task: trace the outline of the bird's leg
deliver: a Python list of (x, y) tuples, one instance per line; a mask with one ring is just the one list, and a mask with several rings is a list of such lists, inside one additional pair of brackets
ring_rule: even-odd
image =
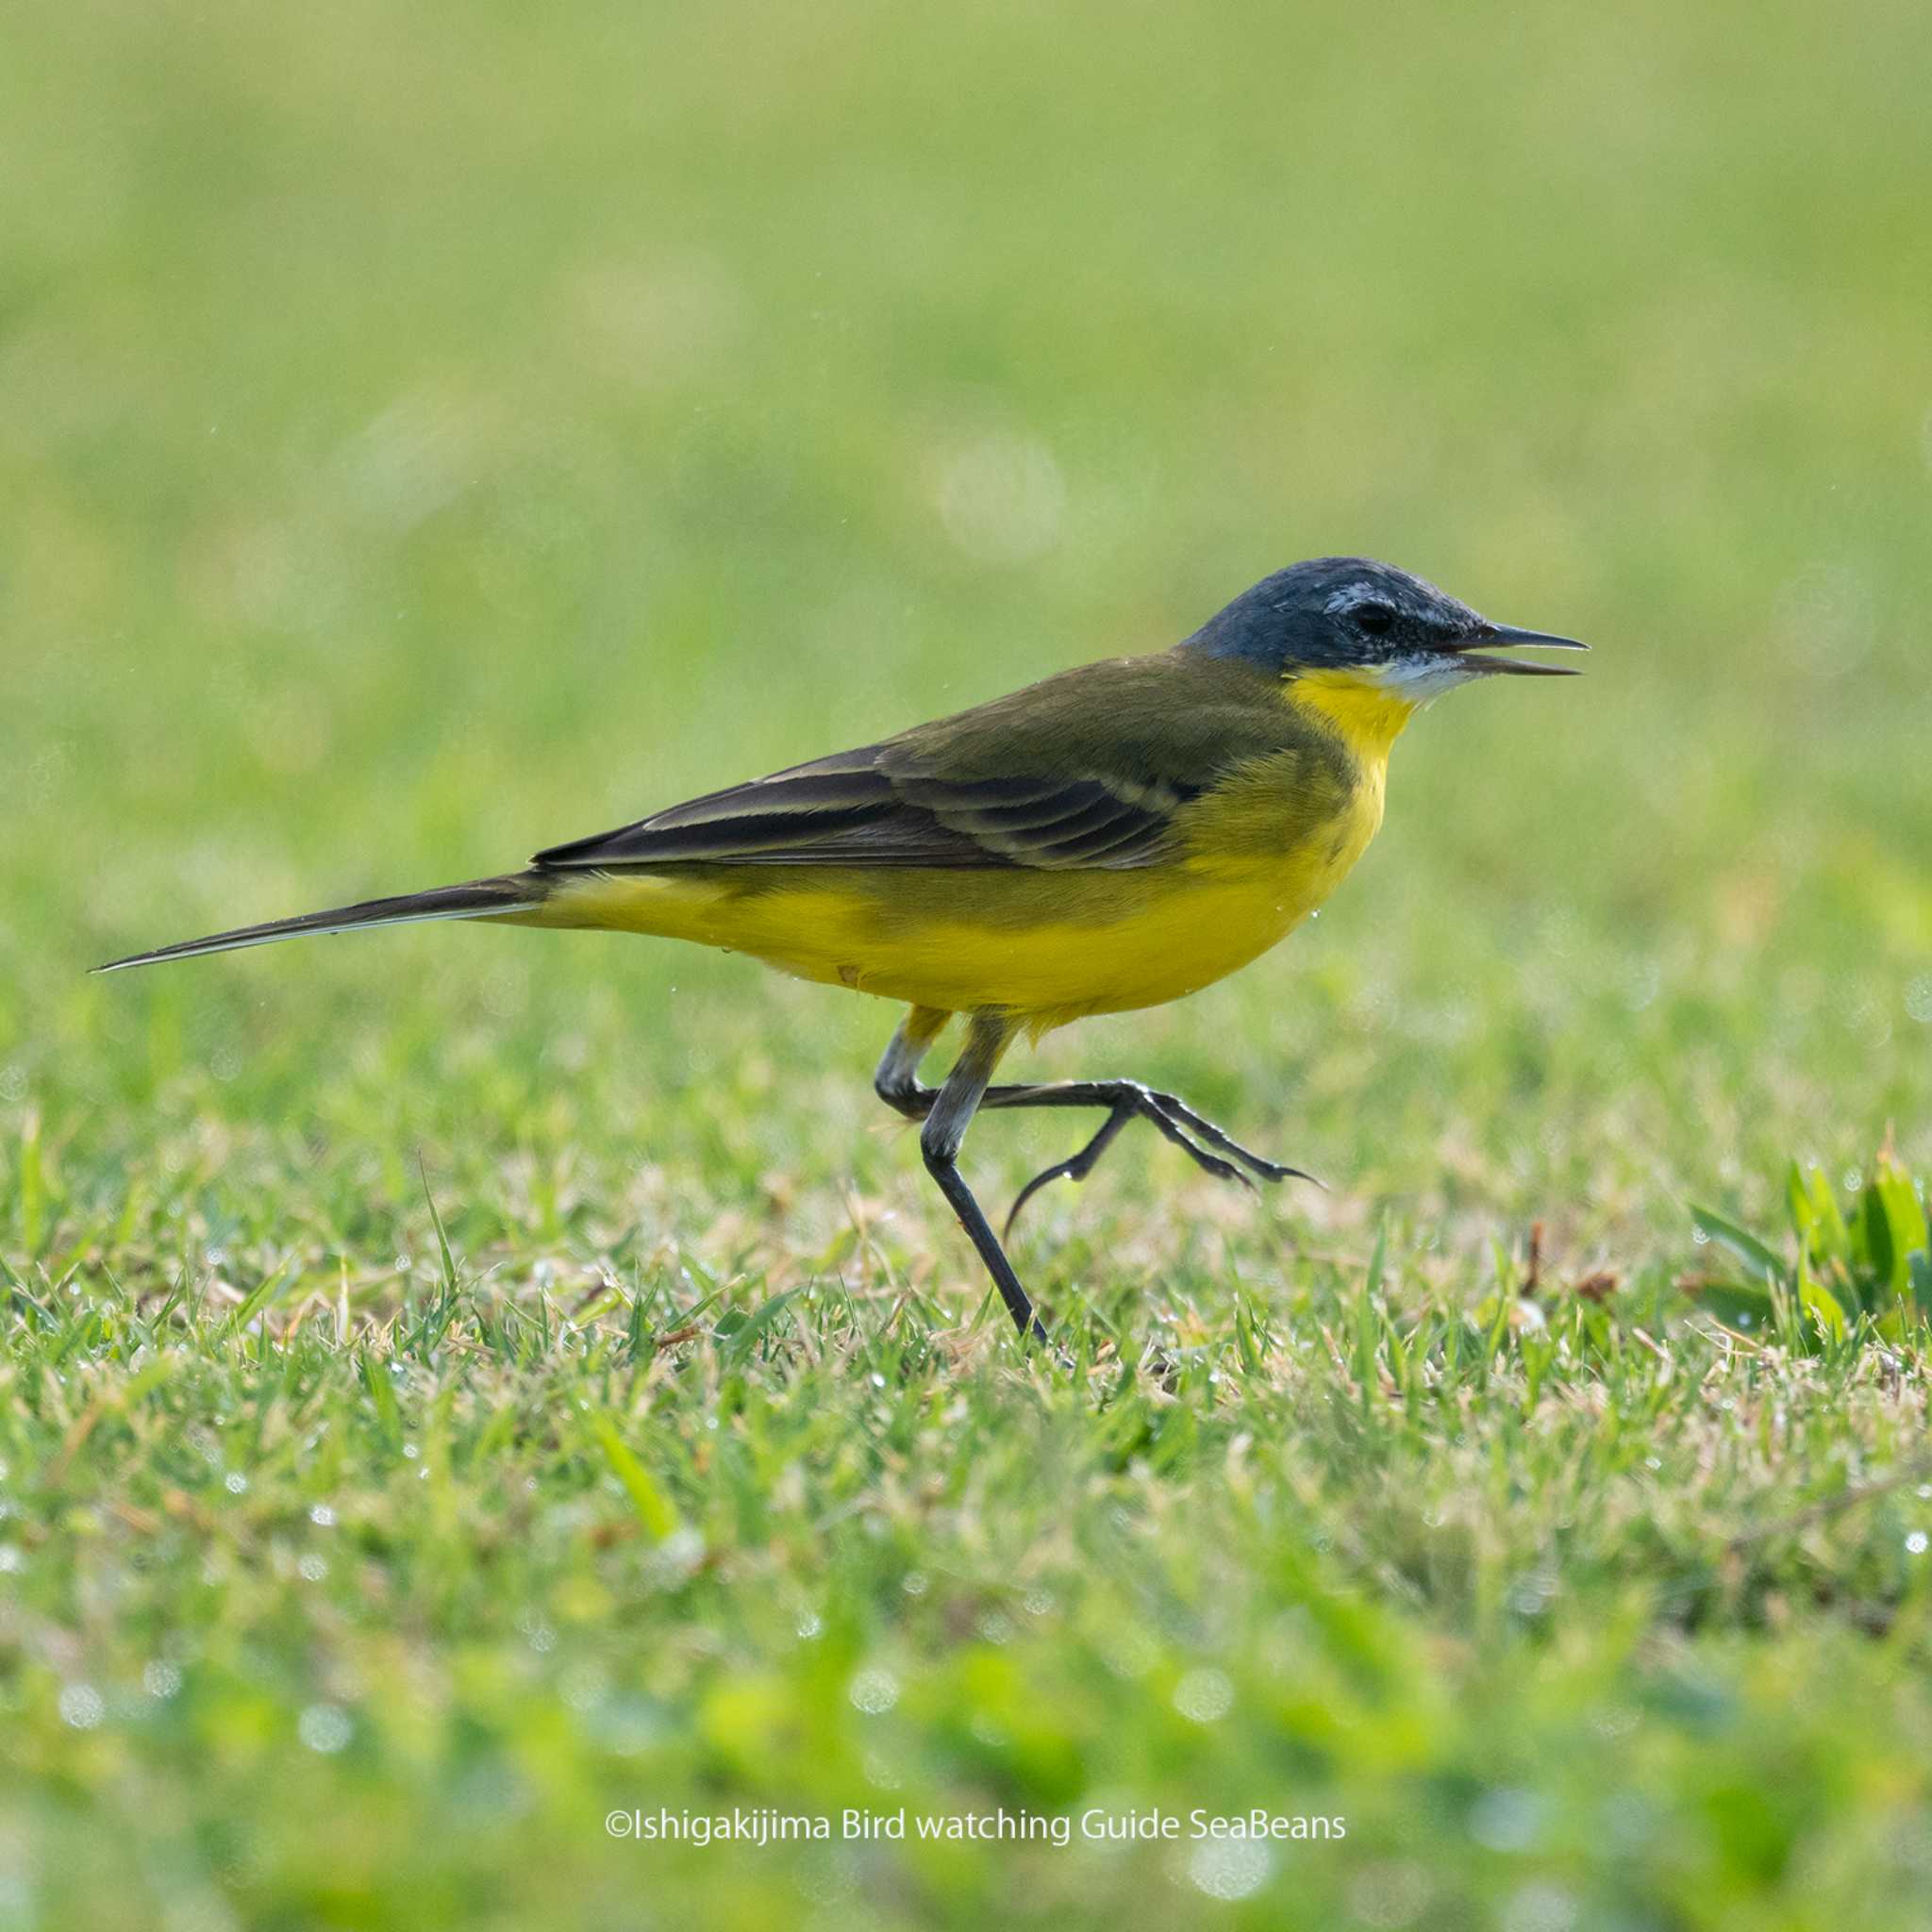
[(898, 1028), (874, 1072), (874, 1091), (880, 1099), (908, 1119), (925, 1119), (939, 1090), (924, 1087), (917, 1079), (918, 1067), (953, 1015), (941, 1009), (914, 1007)]
[[(1015, 1031), (1009, 1019), (996, 1011), (973, 1014), (965, 1050), (938, 1091), (925, 1092), (921, 1144), (924, 1164), (975, 1247), (1023, 1340), (1046, 1340), (1046, 1333), (999, 1241), (957, 1167), (957, 1158), (969, 1124), (986, 1093), (991, 1072)], [(923, 1051), (916, 1027), (925, 1009), (916, 1009), (901, 1032), (908, 1056)], [(882, 1064), (879, 1087), (885, 1092), (887, 1066)], [(928, 1043), (937, 1026), (924, 1036)]]
[[(1041, 1171), (1021, 1191), (1007, 1217), (1004, 1232), (1008, 1236), (1021, 1209), (1039, 1190), (1057, 1178), (1085, 1179), (1128, 1122), (1144, 1118), (1208, 1173), (1249, 1186), (1249, 1173), (1262, 1179), (1313, 1178), (1298, 1169), (1268, 1160), (1244, 1146), (1175, 1096), (1129, 1079), (988, 1087), (977, 1102), (983, 1108), (1093, 1108), (1107, 1109), (1101, 1127), (1076, 1154)], [(951, 1016), (937, 1009), (914, 1008), (894, 1036), (877, 1068), (874, 1084), (879, 1097), (908, 1119), (927, 1119), (940, 1091), (918, 1082), (916, 1069)]]

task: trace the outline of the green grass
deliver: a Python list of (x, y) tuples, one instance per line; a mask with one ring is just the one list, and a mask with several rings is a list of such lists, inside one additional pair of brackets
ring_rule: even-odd
[[(1915, 1279), (1872, 1247), (1857, 1203), (1890, 1126), (1901, 1175), (1932, 1171), (1932, 705), (1924, 673), (1932, 451), (1923, 282), (1928, 25), (1912, 7), (1338, 8), (83, 8), (16, 17), (0, 74), (0, 1926), (1176, 1924), (1562, 1932), (1922, 1926), (1932, 1860), (1931, 1510), (1922, 1330), (1854, 1319)], [(865, 739), (1083, 658), (1167, 643), (1267, 568), (1331, 548), (1390, 555), (1504, 618), (1591, 638), (1588, 679), (1464, 693), (1397, 747), (1388, 825), (1355, 879), (1282, 953), (1180, 1008), (1072, 1028), (1019, 1065), (1153, 1077), (1329, 1184), (1256, 1197), (1222, 1191), (1148, 1135), (1032, 1210), (1015, 1254), (1077, 1359), (1074, 1374), (1023, 1358), (868, 1078), (891, 1011), (712, 957), (591, 936), (410, 930), (93, 982), (95, 959), (243, 919), (474, 874), (711, 785)], [(606, 1812), (656, 1807), (1340, 1815), (1344, 1840), (1268, 1844), (658, 1846), (609, 1840)], [(992, 1198), (1075, 1143), (1071, 1122), (987, 1120), (966, 1163)], [(1766, 1273), (1695, 1234), (1780, 1228), (1761, 1324), (1727, 1338), (1705, 1277)], [(1802, 1281), (1844, 1267), (1845, 1333), (1803, 1324)], [(1817, 1192), (1787, 1205), (1794, 1159), (1852, 1216), (1840, 1247)]]
[[(1749, 1924), (1782, 1890), (1866, 1924), (1900, 1923), (1925, 1883), (1924, 1690), (1932, 1484), (1921, 1390), (1878, 1350), (1837, 1349), (1813, 1361), (1614, 1318), (1590, 1302), (1461, 1304), (1408, 1269), (1366, 1292), (1359, 1257), (1280, 1259), (1261, 1288), (1203, 1274), (1182, 1304), (1120, 1283), (1073, 1325), (1101, 1344), (1071, 1377), (1017, 1367), (997, 1327), (962, 1337), (926, 1295), (734, 1285), (738, 1327), (683, 1306), (704, 1283), (543, 1293), (519, 1268), (491, 1284), (430, 1262), (400, 1300), (388, 1285), (307, 1300), (101, 1290), (55, 1324), (25, 1316), (11, 1360), (7, 1459), (29, 1504), (16, 1522), (10, 1714), (49, 1923), (119, 1922), (133, 1896), (257, 1924), (628, 1924), (641, 1892), (664, 1910), (689, 1888), (724, 1923), (790, 1924), (812, 1904), (873, 1923), (1175, 1922), (1192, 1890), (1245, 1896), (1233, 1923), (1329, 1923)], [(762, 1849), (611, 1843), (599, 1823), (611, 1808), (896, 1813), (1247, 1813), (1343, 1817), (1344, 1841), (1002, 1848), (834, 1842)], [(1149, 1339), (1166, 1355), (1165, 1378), (1133, 1366)]]

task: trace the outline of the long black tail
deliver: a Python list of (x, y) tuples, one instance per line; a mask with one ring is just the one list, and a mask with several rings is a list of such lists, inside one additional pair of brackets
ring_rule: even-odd
[(177, 943), (118, 959), (94, 969), (103, 972), (245, 948), (296, 937), (424, 921), (516, 915), (537, 909), (548, 894), (549, 884), (541, 873), (525, 873), (365, 902), (284, 920), (253, 925)]

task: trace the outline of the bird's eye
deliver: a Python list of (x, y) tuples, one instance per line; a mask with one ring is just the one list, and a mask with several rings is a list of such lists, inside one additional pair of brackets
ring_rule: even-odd
[(1373, 635), (1383, 635), (1391, 631), (1396, 614), (1389, 605), (1375, 602), (1368, 602), (1357, 606), (1352, 613), (1355, 622), (1360, 629)]

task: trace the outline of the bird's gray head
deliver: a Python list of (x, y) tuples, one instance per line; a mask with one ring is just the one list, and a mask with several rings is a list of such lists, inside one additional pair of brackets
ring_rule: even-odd
[(1332, 557), (1303, 561), (1273, 574), (1235, 599), (1178, 647), (1185, 652), (1239, 659), (1283, 677), (1328, 672), (1385, 689), (1419, 704), (1475, 676), (1491, 674), (1565, 675), (1566, 668), (1485, 655), (1476, 646), (1538, 644), (1583, 650), (1575, 641), (1490, 623), (1468, 606), (1417, 575), (1371, 558)]

